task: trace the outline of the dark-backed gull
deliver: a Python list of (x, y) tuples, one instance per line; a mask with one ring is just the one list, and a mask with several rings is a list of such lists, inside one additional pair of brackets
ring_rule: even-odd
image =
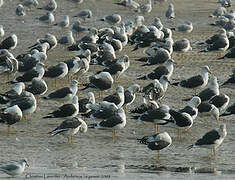
[(89, 128), (104, 129), (111, 129), (112, 131), (112, 138), (114, 139), (116, 135), (116, 130), (118, 130), (124, 128), (126, 124), (126, 118), (125, 111), (121, 108), (117, 110), (113, 116), (111, 116), (108, 118), (96, 124), (92, 124), (88, 125)]
[(133, 103), (136, 97), (136, 92), (137, 94), (140, 90), (140, 86), (137, 84), (133, 84), (124, 91), (124, 95), (125, 99), (124, 97), (124, 102), (123, 106), (125, 107), (128, 106)]
[(221, 94), (213, 96), (209, 101), (209, 103), (215, 105), (219, 110), (221, 114), (224, 110), (225, 110), (229, 103), (230, 99), (230, 97), (225, 94), (221, 93)]
[(44, 6), (40, 8), (37, 9), (41, 9), (52, 12), (56, 10), (57, 8), (57, 4), (55, 0), (50, 0), (50, 2)]
[(17, 39), (18, 39), (16, 35), (17, 34), (12, 34), (12, 35), (4, 39), (0, 44), (0, 49), (5, 49), (10, 50), (15, 49), (15, 48), (17, 45)]
[(121, 108), (123, 106), (125, 99), (124, 92), (124, 88), (121, 86), (117, 86), (116, 91), (115, 93), (104, 98), (103, 101), (107, 101), (108, 102), (113, 103), (119, 108)]
[(157, 102), (153, 101), (147, 101), (143, 96), (143, 103), (135, 108), (131, 110), (130, 109), (130, 113), (133, 113), (142, 114), (149, 110), (156, 109), (160, 107), (158, 106)]
[(226, 136), (227, 135), (226, 126), (227, 125), (223, 124), (218, 128), (214, 129), (206, 133), (206, 134), (196, 141), (197, 142), (193, 144), (188, 147), (189, 149), (194, 148), (204, 148), (211, 149), (212, 153), (212, 156), (215, 157), (216, 155), (216, 148), (221, 145), (221, 144)]
[(144, 137), (140, 139), (136, 139), (142, 144), (146, 144), (149, 149), (154, 151), (155, 149), (157, 152), (157, 156), (159, 160), (160, 156), (160, 150), (164, 149), (165, 148), (166, 148), (171, 145), (172, 141), (172, 140), (168, 133), (166, 132), (162, 132), (164, 133), (159, 133), (149, 136), (144, 136)]
[(55, 18), (52, 12), (47, 12), (46, 14), (41, 16), (42, 17), (37, 18), (40, 22), (48, 24), (53, 24), (55, 20)]
[(60, 101), (64, 102), (72, 100), (73, 96), (75, 96), (77, 92), (78, 88), (77, 85), (78, 87), (78, 82), (76, 80), (72, 80), (70, 86), (59, 89), (52, 92), (47, 96), (45, 97), (43, 97), (43, 99), (48, 100), (53, 100)]
[(90, 112), (92, 110), (88, 108), (87, 109), (87, 104), (95, 104), (95, 97), (93, 92), (89, 92), (87, 96), (88, 97), (83, 98), (78, 101), (79, 105), (79, 113), (82, 114), (86, 114)]
[(35, 77), (35, 78), (32, 79), (32, 83), (26, 86), (25, 90), (29, 92), (30, 92), (36, 96), (36, 95), (40, 96), (45, 94), (47, 92), (48, 88), (46, 83), (43, 79)]
[(65, 28), (69, 27), (70, 22), (69, 17), (68, 15), (65, 15), (61, 21), (53, 25), (60, 27), (61, 28)]
[(235, 114), (235, 103), (234, 103), (228, 107), (223, 113), (224, 114), (219, 115), (222, 116), (228, 116), (234, 114)]
[(22, 4), (18, 4), (16, 7), (16, 8), (15, 12), (17, 16), (25, 16), (26, 15), (26, 11), (23, 5)]
[(47, 116), (43, 117), (44, 119), (49, 118), (66, 118), (64, 117), (69, 118), (76, 117), (79, 112), (79, 108), (78, 97), (76, 96), (74, 96), (71, 103), (67, 104), (65, 104), (61, 106), (56, 110), (48, 114)]
[(17, 106), (19, 105), (16, 105), (9, 107), (3, 110), (3, 112), (0, 112), (0, 123), (3, 123), (8, 125), (8, 133), (12, 132), (11, 131), (11, 125), (12, 125), (18, 122), (22, 119), (22, 114), (23, 116), (21, 109)]
[(218, 108), (214, 105), (207, 102), (202, 102), (198, 107), (198, 112), (200, 116), (213, 116), (217, 122), (218, 125), (219, 123), (219, 116), (220, 112)]
[(59, 126), (49, 133), (52, 136), (56, 136), (54, 135), (60, 134), (67, 138), (69, 140), (66, 142), (70, 143), (68, 142), (72, 143), (72, 136), (73, 136), (79, 132), (83, 133), (87, 132), (87, 124), (81, 118), (77, 118), (75, 117), (73, 118), (68, 120), (64, 120)]
[(226, 87), (234, 89), (235, 87), (235, 69), (234, 67), (232, 71), (233, 75), (232, 73), (229, 78), (220, 86), (222, 87)]

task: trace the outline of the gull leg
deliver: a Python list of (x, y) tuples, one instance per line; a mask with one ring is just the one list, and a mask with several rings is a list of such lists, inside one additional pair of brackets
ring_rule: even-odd
[(157, 157), (159, 161), (160, 158), (160, 150), (157, 150)]
[(68, 74), (67, 79), (68, 84), (70, 82), (70, 78), (71, 78)]
[(70, 140), (69, 135), (67, 138), (67, 142), (69, 145)]
[(220, 122), (219, 124), (219, 117), (216, 117), (216, 120), (219, 127)]
[(11, 133), (11, 127), (12, 126), (8, 125), (8, 133)]
[(112, 139), (114, 140), (116, 135), (115, 130), (113, 130), (112, 133)]
[(155, 130), (156, 134), (159, 130), (159, 129), (157, 124), (154, 125)]
[(54, 87), (56, 88), (57, 87), (56, 82), (56, 77), (54, 80)]
[(178, 138), (180, 141), (182, 137), (182, 133), (181, 129), (178, 129)]
[(216, 156), (216, 151), (215, 147), (213, 147), (212, 152), (213, 157), (215, 158)]

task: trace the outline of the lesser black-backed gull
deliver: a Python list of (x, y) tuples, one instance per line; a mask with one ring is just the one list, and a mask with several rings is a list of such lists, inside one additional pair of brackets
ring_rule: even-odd
[(197, 89), (201, 89), (205, 87), (207, 85), (208, 81), (208, 77), (211, 72), (208, 66), (203, 66), (202, 68), (201, 66), (201, 71), (199, 75), (195, 76), (192, 77), (185, 80), (180, 81), (172, 84), (173, 85), (186, 88), (193, 89), (195, 90), (195, 94), (196, 96), (196, 91)]
[(44, 67), (45, 65), (44, 64), (39, 62), (39, 64), (38, 62), (34, 68), (30, 70), (25, 72), (22, 76), (18, 76), (18, 77), (11, 81), (9, 82), (13, 84), (19, 82), (28, 82), (32, 80), (32, 79), (36, 77), (41, 78), (43, 77), (45, 72)]
[(210, 45), (203, 50), (199, 52), (217, 51), (226, 51), (228, 49), (229, 45), (229, 41), (227, 36), (226, 31), (225, 29), (221, 29), (219, 32), (219, 36), (217, 36), (217, 40), (216, 38)]
[(61, 101), (63, 102), (72, 100), (73, 96), (75, 96), (77, 92), (78, 88), (77, 85), (78, 87), (78, 81), (74, 80), (72, 80), (70, 86), (59, 89), (52, 92), (47, 96), (45, 97), (43, 97), (43, 99), (48, 100), (52, 100)]
[(168, 133), (166, 132), (162, 132), (164, 133), (159, 133), (149, 136), (144, 136), (144, 137), (140, 139), (136, 139), (142, 144), (148, 145), (147, 146), (150, 150), (155, 151), (156, 149), (158, 158), (159, 160), (160, 156), (160, 150), (164, 149), (165, 148), (166, 148), (171, 145), (172, 141), (172, 140)]
[(99, 20), (104, 21), (111, 25), (115, 25), (120, 23), (121, 21), (121, 16), (118, 14), (113, 14), (109, 15), (103, 16), (105, 17)]
[[(129, 57), (126, 55), (119, 57), (116, 61), (110, 64), (110, 66), (109, 66), (103, 70), (101, 71), (104, 72), (108, 72), (112, 75), (114, 75), (114, 80), (117, 81), (122, 73), (124, 73), (124, 71), (128, 69), (129, 65)], [(99, 71), (98, 73), (100, 73)]]
[(125, 99), (124, 92), (124, 88), (121, 86), (117, 86), (116, 91), (115, 93), (104, 98), (103, 101), (107, 101), (108, 102), (113, 103), (119, 108), (121, 108), (123, 106)]
[(17, 39), (18, 39), (16, 35), (17, 34), (12, 34), (12, 35), (4, 39), (0, 44), (0, 49), (5, 49), (10, 50), (15, 49), (15, 48), (17, 45)]
[[(49, 50), (54, 49), (57, 45), (57, 40), (55, 36), (55, 35), (48, 33), (43, 37), (45, 38), (39, 39), (38, 38), (37, 43), (29, 47), (29, 48), (33, 49), (37, 47), (37, 46), (41, 46), (42, 44), (47, 43), (49, 44), (49, 46), (47, 50)], [(42, 51), (38, 48), (36, 48), (40, 50), (38, 51)]]
[(37, 107), (37, 102), (33, 94), (29, 92), (25, 91), (22, 92), (23, 96), (12, 100), (7, 103), (7, 105), (11, 106), (18, 105), (18, 106), (21, 110), (23, 114), (23, 118), (26, 119), (26, 116), (35, 112)]
[(64, 120), (58, 127), (53, 130), (54, 131), (49, 132), (50, 135), (54, 136), (58, 134), (60, 134), (64, 136), (65, 137), (67, 137), (68, 141), (67, 140), (68, 144), (70, 141), (72, 144), (72, 136), (73, 136), (79, 132), (83, 133), (87, 132), (87, 124), (80, 118), (75, 118), (75, 117), (73, 118), (68, 120)]
[(141, 115), (136, 115), (131, 117), (134, 119), (137, 119), (138, 121), (149, 122), (154, 123), (155, 132), (158, 132), (158, 128), (157, 124), (161, 122), (166, 122), (165, 121), (165, 120), (163, 121), (161, 120), (164, 119), (168, 119), (172, 116), (169, 113), (170, 107), (166, 105), (163, 105), (158, 108), (156, 108), (150, 109), (145, 112)]
[(89, 109), (91, 109), (90, 118), (92, 120), (98, 120), (102, 119), (100, 120), (106, 119), (114, 115), (115, 113), (118, 109), (118, 107), (113, 103), (108, 102), (106, 101), (102, 101), (102, 102), (95, 104), (88, 104), (85, 106)]
[(133, 103), (136, 97), (136, 93), (140, 91), (140, 86), (137, 84), (133, 84), (124, 91), (124, 95), (125, 99), (124, 97), (124, 102), (123, 106), (125, 107), (128, 106)]
[(123, 48), (122, 42), (118, 39), (116, 39), (110, 36), (106, 36), (106, 40), (105, 41), (111, 44), (113, 47), (116, 53), (117, 52), (121, 52)]
[(82, 10), (73, 17), (78, 17), (78, 18), (83, 20), (84, 21), (88, 20), (86, 19), (91, 19), (93, 15), (92, 11), (89, 9), (84, 9)]
[(16, 105), (9, 107), (3, 110), (4, 111), (0, 113), (0, 123), (3, 123), (8, 125), (8, 133), (12, 132), (11, 131), (11, 125), (12, 125), (18, 122), (22, 119), (22, 114), (23, 116), (21, 109), (17, 106), (19, 105)]
[(171, 2), (168, 6), (168, 8), (165, 14), (166, 18), (171, 19), (175, 18), (175, 15), (174, 6)]
[(235, 58), (235, 47), (234, 47), (230, 49), (229, 49), (227, 53), (223, 56), (217, 59), (233, 58)]
[(141, 6), (137, 8), (137, 12), (144, 14), (149, 13), (152, 11), (152, 5), (151, 0), (147, 0), (147, 3), (142, 5)]
[(219, 110), (221, 114), (224, 110), (225, 110), (229, 103), (230, 99), (230, 97), (225, 94), (221, 93), (221, 94), (213, 96), (209, 101), (209, 103), (215, 105)]
[(212, 157), (215, 157), (216, 155), (216, 148), (221, 145), (221, 144), (226, 136), (227, 135), (226, 126), (225, 124), (221, 124), (219, 128), (214, 129), (206, 133), (206, 134), (196, 141), (197, 142), (193, 144), (188, 147), (189, 149), (192, 148), (204, 148), (211, 149), (212, 155)]
[(16, 10), (15, 11), (17, 16), (25, 16), (26, 15), (26, 11), (23, 5), (22, 4), (18, 4), (16, 7)]
[(126, 125), (126, 118), (125, 111), (121, 108), (117, 110), (114, 115), (96, 124), (92, 124), (88, 125), (89, 128), (104, 129), (111, 129), (112, 131), (112, 138), (114, 139), (116, 134), (116, 130), (118, 130), (124, 128)]
[(78, 72), (81, 67), (80, 66), (80, 58), (78, 57), (74, 57), (70, 59), (69, 59), (63, 62), (67, 65), (68, 69), (68, 80), (72, 79), (74, 74)]
[(95, 104), (95, 97), (93, 92), (89, 92), (87, 96), (88, 97), (83, 98), (78, 101), (79, 105), (79, 113), (82, 114), (86, 114), (92, 110), (88, 108), (87, 109), (87, 104)]
[(194, 96), (183, 109), (179, 110), (180, 113), (186, 112), (187, 113), (191, 116), (193, 120), (197, 117), (198, 113), (198, 107), (201, 103), (201, 101), (200, 97), (196, 96)]
[(224, 114), (219, 115), (222, 116), (228, 116), (234, 114), (235, 114), (235, 103), (234, 103), (228, 107), (223, 113)]
[(75, 42), (74, 38), (73, 37), (73, 32), (72, 31), (68, 31), (67, 35), (60, 38), (58, 41), (59, 44), (70, 46), (74, 44)]
[[(218, 95), (219, 95), (219, 86), (217, 81), (217, 77), (213, 75), (212, 76), (211, 75), (208, 83), (207, 88), (203, 89), (202, 91), (197, 94), (197, 95), (201, 100), (202, 102), (210, 100), (213, 96)], [(192, 98), (188, 98), (186, 99), (182, 99), (186, 101), (187, 101), (191, 99)]]
[(93, 28), (89, 28), (89, 33), (83, 37), (77, 42), (81, 43), (96, 43), (99, 38), (97, 35), (98, 34), (98, 30), (96, 28), (92, 27)]
[(41, 9), (52, 12), (56, 10), (57, 8), (57, 4), (55, 0), (50, 0), (50, 2), (44, 6), (40, 8), (37, 9)]
[(159, 79), (162, 77), (160, 76), (166, 75), (168, 79), (170, 79), (172, 75), (174, 68), (174, 60), (172, 59), (168, 59), (163, 65), (159, 66), (156, 68), (150, 73), (146, 75), (136, 79), (141, 80), (149, 80)]
[(11, 99), (13, 99), (19, 97), (25, 88), (25, 84), (21, 82), (17, 83), (16, 84), (11, 90), (10, 88), (10, 90), (3, 93), (0, 93), (1, 97), (1, 100), (2, 98), (6, 100)]
[(45, 94), (47, 92), (48, 88), (46, 83), (43, 79), (35, 77), (35, 78), (32, 79), (32, 83), (26, 86), (25, 90), (29, 92), (30, 92), (36, 96), (36, 95), (40, 96)]
[(169, 59), (171, 59), (171, 55), (170, 55), (169, 51), (163, 48), (159, 48), (154, 46), (153, 47), (145, 50), (144, 53), (153, 58), (148, 58), (146, 64), (142, 65), (144, 66), (148, 66), (158, 64), (162, 64), (168, 60)]
[(100, 95), (101, 97), (101, 92), (105, 90), (110, 89), (114, 81), (112, 77), (109, 72), (99, 72), (101, 73), (91, 76), (90, 75), (88, 79), (89, 83), (85, 84), (82, 84), (86, 87), (84, 88), (82, 89), (84, 90), (89, 88), (93, 88), (101, 90), (100, 91)]
[(14, 57), (10, 57), (6, 56), (2, 55), (4, 56), (0, 56), (0, 74), (5, 73), (9, 74), (8, 75), (8, 80), (9, 78), (9, 77), (11, 73), (15, 73), (18, 70), (19, 66), (19, 62)]
[(47, 12), (46, 14), (41, 16), (42, 17), (37, 18), (39, 21), (47, 24), (53, 24), (55, 20), (55, 18), (52, 12)]
[(207, 102), (202, 102), (198, 107), (198, 111), (200, 116), (213, 116), (219, 125), (219, 115), (220, 113), (218, 108), (214, 105)]
[(20, 160), (20, 161), (16, 163), (3, 166), (0, 167), (0, 171), (5, 173), (13, 177), (21, 175), (24, 171), (26, 166), (30, 167), (29, 166), (29, 165), (27, 161), (27, 159), (24, 159)]
[(192, 32), (193, 28), (192, 22), (188, 21), (186, 21), (185, 24), (182, 24), (176, 27), (177, 28), (172, 28), (172, 30), (176, 30), (175, 31), (188, 33)]
[(144, 97), (150, 100), (159, 101), (162, 99), (165, 94), (165, 92), (162, 85), (159, 81), (158, 79), (154, 79), (152, 85), (154, 86), (149, 86), (148, 89), (145, 90), (145, 92)]
[(184, 38), (180, 40), (174, 42), (173, 47), (173, 51), (178, 52), (186, 52), (190, 50), (192, 50), (192, 48), (190, 44), (190, 41), (188, 39)]
[(235, 87), (235, 69), (234, 67), (232, 71), (233, 75), (232, 73), (229, 78), (220, 86), (222, 87), (226, 87), (234, 89)]
[(76, 117), (79, 112), (79, 108), (78, 97), (76, 96), (74, 96), (71, 103), (67, 104), (65, 104), (61, 106), (56, 110), (48, 114), (47, 116), (43, 117), (44, 119), (49, 118), (69, 118)]
[(69, 27), (70, 22), (69, 17), (68, 15), (65, 15), (61, 21), (53, 25), (60, 27), (61, 28), (65, 28)]
[(166, 126), (176, 128), (178, 131), (178, 138), (181, 139), (182, 134), (182, 130), (188, 130), (193, 124), (193, 119), (189, 114), (185, 112), (181, 113), (172, 109), (169, 110), (170, 118), (168, 119), (159, 121), (157, 124), (158, 125)]
[(58, 64), (54, 66), (50, 66), (45, 72), (44, 77), (53, 78), (54, 78), (55, 82), (55, 88), (56, 86), (56, 79), (65, 77), (68, 73), (68, 67), (66, 63), (62, 62), (58, 63)]
[(147, 101), (143, 96), (143, 103), (135, 108), (131, 110), (130, 109), (130, 113), (133, 113), (142, 114), (149, 110), (156, 109), (160, 107), (158, 106), (157, 102), (153, 101)]

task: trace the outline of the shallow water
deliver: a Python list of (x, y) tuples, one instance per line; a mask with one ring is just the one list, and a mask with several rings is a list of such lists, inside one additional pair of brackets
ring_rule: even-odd
[[(110, 131), (89, 130), (86, 134), (75, 135), (73, 144), (66, 144), (66, 139), (60, 136), (49, 138), (47, 132), (55, 128), (63, 119), (46, 120), (41, 118), (62, 104), (40, 99), (37, 111), (26, 120), (14, 125), (12, 134), (7, 134), (7, 129), (5, 125), (0, 126), (1, 155), (0, 164), (5, 164), (25, 157), (29, 159), (30, 167), (26, 169), (25, 174), (21, 178), (39, 179), (46, 178), (54, 179), (63, 178), (94, 179), (185, 179), (231, 179), (235, 177), (234, 135), (235, 129), (233, 121), (234, 116), (221, 118), (227, 125), (228, 134), (222, 145), (218, 150), (216, 159), (209, 158), (209, 151), (205, 149), (199, 149), (187, 150), (187, 147), (209, 130), (217, 126), (216, 121), (209, 117), (202, 118), (197, 117), (192, 128), (183, 134), (183, 138), (180, 142), (175, 138), (177, 134), (174, 129), (166, 128), (161, 128), (160, 131), (167, 131), (173, 139), (172, 145), (161, 152), (160, 160), (157, 159), (156, 153), (149, 150), (143, 145), (137, 143), (136, 138), (155, 133), (152, 125), (138, 123), (127, 114), (127, 126), (122, 130), (118, 132), (118, 139), (113, 142)], [(190, 34), (173, 33), (175, 41), (184, 37), (190, 39), (194, 50), (183, 55), (173, 54), (173, 58), (177, 63), (173, 76), (174, 79), (182, 79), (193, 75), (199, 72), (201, 66), (207, 64), (221, 83), (229, 76), (235, 60), (217, 61), (215, 53), (199, 54), (196, 43), (205, 39), (217, 31), (217, 28), (208, 27), (208, 23), (214, 20), (206, 17), (219, 5), (215, 1), (174, 0), (177, 19), (170, 22), (163, 17), (168, 4), (154, 4), (152, 13), (144, 16), (146, 24), (151, 24), (155, 16), (161, 17), (164, 24), (168, 27), (172, 27), (187, 20), (193, 21), (194, 31)], [(55, 34), (58, 38), (66, 34), (65, 30), (38, 23), (36, 18), (46, 13), (41, 10), (30, 10), (24, 18), (15, 17), (15, 7), (21, 1), (15, 0), (5, 0), (5, 4), (0, 10), (0, 24), (3, 24), (7, 35), (16, 33), (19, 41), (17, 48), (12, 52), (15, 56), (27, 51), (27, 47), (35, 43), (37, 38), (42, 38), (48, 32)], [(105, 14), (119, 13), (123, 18), (125, 22), (129, 19), (133, 20), (137, 14), (115, 4), (110, 0), (85, 0), (86, 2), (80, 5), (76, 5), (69, 0), (57, 0), (58, 6), (56, 13), (56, 20), (60, 21), (65, 14), (72, 16), (82, 9), (89, 8), (93, 11), (94, 18), (84, 24), (88, 26), (103, 27), (108, 25), (99, 21)], [(133, 60), (144, 55), (141, 50), (131, 52), (132, 47), (126, 46), (120, 55), (127, 54), (131, 60), (131, 67), (121, 76), (118, 84), (127, 87), (135, 82), (144, 85), (150, 82), (136, 81), (136, 77), (151, 71), (155, 67), (148, 67), (143, 70), (140, 63)], [(173, 87), (169, 87), (166, 96), (162, 102), (168, 104), (171, 108), (178, 109), (184, 107), (186, 103), (181, 101), (182, 97), (188, 97), (192, 95), (193, 91)], [(49, 52), (48, 59), (45, 63), (49, 65), (70, 58), (73, 54), (66, 51), (61, 45)], [(233, 103), (235, 96), (234, 90), (223, 87), (220, 91), (230, 96)], [(136, 101), (128, 108), (131, 109), (142, 103), (142, 96), (138, 95)], [(98, 70), (104, 69), (97, 66), (91, 66), (87, 76)], [(0, 91), (3, 92), (11, 87), (2, 83)], [(68, 84), (67, 80), (61, 80), (58, 86), (62, 87)], [(51, 79), (47, 80), (49, 87), (49, 93), (53, 88)], [(79, 98), (83, 97), (88, 93), (78, 91)], [(111, 91), (105, 92), (105, 95), (111, 94), (117, 85), (116, 83)], [(48, 1), (39, 0), (41, 6)], [(8, 177), (4, 174), (0, 174), (0, 178)], [(75, 18), (70, 18), (70, 22), (74, 22)]]

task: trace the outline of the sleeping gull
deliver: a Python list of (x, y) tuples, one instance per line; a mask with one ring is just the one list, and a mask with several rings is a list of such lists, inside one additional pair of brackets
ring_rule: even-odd
[(52, 12), (56, 10), (57, 8), (57, 4), (55, 0), (50, 0), (50, 2), (48, 4), (41, 8), (39, 8), (37, 9), (41, 9)]
[(11, 50), (16, 48), (17, 44), (17, 39), (18, 39), (16, 35), (17, 34), (12, 34), (12, 35), (4, 39), (0, 44), (0, 49), (4, 49)]
[(0, 167), (0, 171), (1, 171), (9, 175), (14, 177), (15, 176), (21, 175), (24, 171), (25, 170), (25, 166), (29, 166), (27, 160), (28, 159), (23, 159), (21, 160), (17, 163), (7, 165), (3, 166)]
[(21, 2), (22, 5), (30, 9), (33, 7), (37, 7), (39, 4), (37, 0), (23, 0), (25, 1)]
[(218, 58), (219, 59), (231, 58), (235, 58), (235, 47), (234, 47), (230, 49), (229, 49), (227, 53), (223, 56)]
[(89, 9), (83, 9), (83, 10), (79, 12), (79, 13), (74, 16), (74, 17), (78, 17), (78, 18), (83, 20), (84, 21), (88, 20), (86, 19), (91, 19), (93, 15), (91, 10)]
[(0, 112), (0, 123), (3, 123), (8, 125), (8, 133), (12, 132), (11, 131), (11, 125), (12, 125), (18, 122), (22, 119), (22, 114), (23, 116), (21, 109), (17, 106), (19, 105), (16, 105), (9, 107), (3, 110), (3, 112)]
[(164, 149), (165, 148), (166, 148), (172, 144), (172, 140), (168, 133), (166, 132), (162, 132), (164, 133), (159, 133), (149, 136), (144, 136), (144, 137), (140, 139), (136, 139), (142, 144), (148, 145), (146, 146), (151, 150), (156, 150), (157, 152), (157, 156), (159, 160), (160, 156), (160, 150)]
[(63, 102), (72, 100), (73, 96), (75, 96), (77, 92), (78, 87), (76, 86), (78, 86), (78, 82), (76, 80), (72, 80), (70, 86), (59, 89), (52, 92), (47, 96), (45, 97), (43, 97), (43, 99), (48, 100), (52, 100), (61, 101)]
[(70, 46), (74, 44), (75, 41), (73, 37), (73, 32), (72, 31), (68, 31), (67, 35), (60, 38), (58, 41), (59, 44), (66, 45)]
[(72, 137), (79, 132), (84, 133), (88, 132), (87, 131), (87, 124), (81, 118), (77, 118), (75, 117), (73, 118), (68, 120), (64, 120), (59, 126), (49, 133), (52, 136), (56, 136), (54, 135), (60, 134), (67, 138), (69, 140), (66, 142), (70, 143), (68, 142), (72, 143)]
[(235, 114), (235, 103), (234, 103), (228, 107), (223, 113), (224, 114), (219, 115), (222, 116), (228, 116), (234, 114)]
[(115, 3), (113, 4), (115, 4), (126, 7), (130, 9), (135, 9), (139, 8), (140, 5), (138, 5), (140, 4), (133, 0), (122, 0), (122, 1)]
[(176, 30), (175, 31), (188, 33), (192, 32), (193, 28), (192, 22), (188, 21), (186, 21), (185, 24), (180, 25), (175, 28), (172, 28), (172, 30)]
[(47, 24), (53, 24), (55, 20), (55, 18), (52, 12), (47, 12), (46, 14), (36, 19), (39, 19), (39, 21)]
[(206, 133), (206, 134), (196, 141), (197, 142), (193, 144), (188, 147), (189, 149), (194, 148), (204, 148), (211, 149), (212, 155), (212, 157), (215, 157), (216, 155), (216, 148), (221, 145), (221, 144), (226, 136), (227, 135), (226, 126), (227, 125), (223, 124), (218, 128), (214, 129)]
[(103, 17), (105, 18), (99, 20), (104, 21), (111, 25), (115, 25), (120, 23), (121, 21), (121, 16), (118, 14), (114, 14), (110, 15), (107, 15)]
[(173, 51), (178, 52), (186, 52), (190, 50), (192, 50), (192, 48), (190, 44), (190, 41), (188, 39), (184, 38), (181, 40), (175, 41), (173, 45)]
[(225, 94), (221, 93), (221, 94), (213, 96), (208, 102), (211, 104), (215, 105), (218, 109), (219, 109), (220, 113), (224, 111), (228, 105), (230, 101), (230, 97)]
[(86, 26), (81, 25), (81, 24), (80, 20), (76, 20), (76, 21), (72, 23), (71, 28), (71, 30), (74, 34), (79, 35), (81, 33), (88, 33), (89, 32), (89, 28)]
[(116, 135), (116, 130), (118, 130), (124, 128), (126, 125), (126, 118), (125, 111), (121, 108), (117, 110), (113, 116), (111, 116), (108, 118), (96, 124), (92, 124), (88, 125), (89, 128), (102, 129), (111, 129), (112, 131), (112, 138), (114, 139)]
[(69, 27), (69, 22), (70, 24), (69, 17), (70, 16), (66, 15), (62, 18), (64, 19), (59, 22), (53, 25), (60, 27), (60, 28), (64, 28)]
[(66, 104), (65, 104), (61, 106), (56, 110), (48, 114), (47, 116), (43, 117), (43, 119), (50, 118), (70, 118), (75, 117), (77, 116), (79, 112), (79, 108), (78, 97), (76, 96), (74, 96), (72, 100), (72, 103)]
[(211, 72), (208, 66), (203, 66), (202, 68), (201, 66), (201, 71), (199, 75), (195, 76), (192, 77), (185, 80), (180, 81), (172, 84), (172, 85), (186, 88), (193, 89), (195, 90), (195, 96), (196, 94), (196, 90), (199, 89), (203, 88), (207, 85), (208, 81), (208, 76), (209, 72), (211, 75)]
[(36, 77), (32, 79), (32, 83), (26, 86), (25, 90), (29, 92), (30, 92), (36, 96), (38, 95), (39, 96), (43, 95), (47, 92), (48, 88), (46, 83), (43, 79)]

